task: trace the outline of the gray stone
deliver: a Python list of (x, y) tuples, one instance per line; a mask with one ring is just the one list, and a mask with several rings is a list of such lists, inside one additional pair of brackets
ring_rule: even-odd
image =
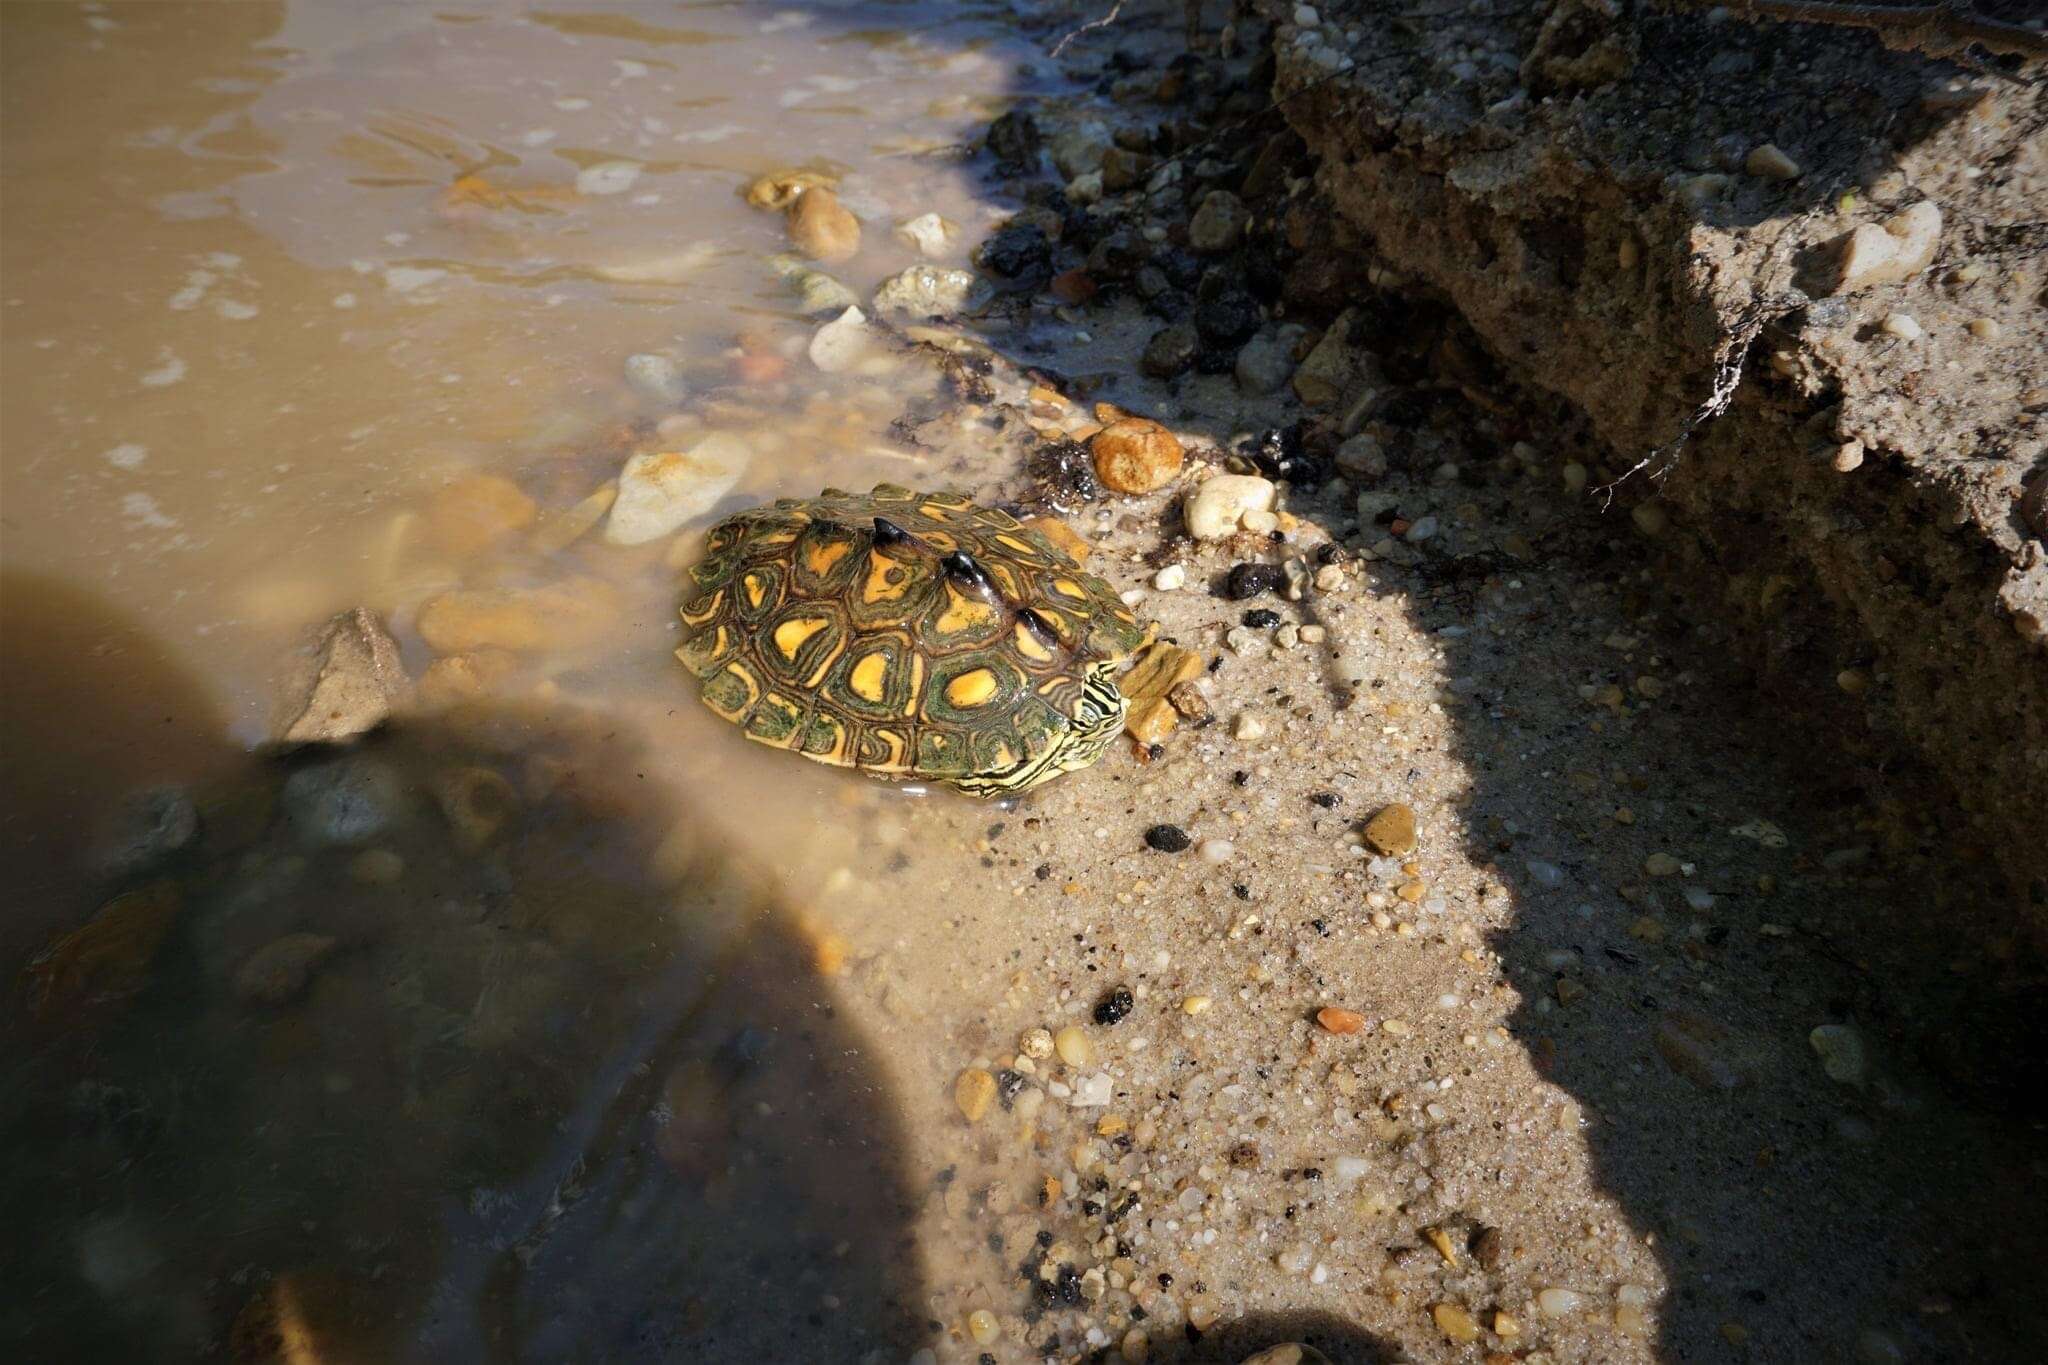
[(352, 754), (301, 768), (284, 781), (280, 801), (286, 819), (304, 842), (319, 845), (348, 846), (368, 842), (392, 826), (405, 811), (406, 794), (398, 775), (382, 762), (361, 754)]
[(1249, 212), (1238, 196), (1226, 190), (1214, 190), (1206, 196), (1189, 224), (1188, 241), (1191, 248), (1202, 253), (1218, 253), (1230, 250), (1238, 244), (1249, 221)]
[(119, 802), (103, 826), (97, 841), (99, 867), (109, 876), (122, 877), (146, 871), (193, 843), (200, 830), (200, 818), (191, 797), (179, 787), (161, 786), (134, 791)]
[(1200, 345), (1199, 335), (1191, 322), (1184, 320), (1171, 324), (1155, 333), (1146, 346), (1140, 358), (1140, 368), (1143, 373), (1154, 378), (1169, 379), (1179, 375), (1193, 364)]
[(1236, 382), (1248, 393), (1262, 396), (1277, 392), (1285, 385), (1295, 370), (1293, 350), (1305, 334), (1305, 329), (1298, 324), (1285, 324), (1275, 330), (1254, 336), (1239, 352), (1235, 367)]

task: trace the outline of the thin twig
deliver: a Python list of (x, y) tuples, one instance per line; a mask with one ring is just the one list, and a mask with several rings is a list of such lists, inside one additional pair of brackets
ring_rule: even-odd
[(1082, 34), (1091, 30), (1108, 26), (1116, 20), (1122, 7), (1123, 0), (1116, 0), (1109, 13), (1098, 19), (1082, 25), (1065, 35), (1051, 50), (1050, 57), (1057, 59), (1070, 44)]

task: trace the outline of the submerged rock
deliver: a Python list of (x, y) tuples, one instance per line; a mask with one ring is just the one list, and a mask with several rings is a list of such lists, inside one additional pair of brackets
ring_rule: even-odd
[(808, 346), (808, 357), (819, 370), (828, 373), (838, 373), (850, 370), (878, 352), (879, 339), (858, 307), (849, 307), (839, 317), (821, 326)]
[(806, 314), (837, 313), (858, 304), (858, 297), (851, 289), (834, 277), (807, 264), (799, 257), (789, 254), (780, 254), (771, 258), (769, 264), (789, 288), (799, 297), (802, 309)]
[(848, 260), (858, 252), (862, 240), (859, 221), (841, 203), (833, 190), (814, 186), (798, 195), (787, 213), (787, 230), (792, 244), (807, 257), (827, 262)]
[(623, 368), (627, 382), (636, 392), (653, 401), (671, 404), (680, 403), (689, 394), (680, 363), (670, 357), (656, 353), (636, 353), (626, 358)]
[(284, 782), (280, 797), (283, 814), (302, 840), (313, 844), (343, 846), (365, 843), (388, 830), (401, 815), (406, 803), (404, 788), (396, 773), (382, 762), (363, 754), (353, 754), (298, 769)]
[(424, 605), (416, 626), (425, 642), (438, 653), (451, 655), (498, 649), (518, 653), (555, 649), (574, 649), (594, 643), (610, 629), (620, 612), (619, 591), (600, 579), (577, 577), (523, 592), (489, 589), (464, 589), (441, 594)]
[(686, 452), (644, 452), (630, 458), (622, 469), (605, 536), (614, 545), (636, 545), (664, 536), (709, 511), (739, 479), (753, 456), (749, 447), (736, 436), (717, 432)]
[(194, 843), (200, 829), (200, 815), (192, 799), (181, 787), (157, 786), (135, 791), (119, 801), (101, 829), (96, 841), (98, 866), (109, 876), (123, 877), (147, 870)]
[(960, 234), (958, 225), (933, 211), (898, 223), (894, 231), (897, 239), (927, 257), (940, 257), (951, 254), (957, 246)]
[(342, 742), (373, 730), (410, 699), (413, 687), (400, 659), (398, 645), (376, 614), (362, 607), (333, 616), (285, 686), (274, 735), (277, 741), (290, 744)]
[(918, 264), (883, 282), (874, 295), (874, 306), (880, 313), (922, 320), (935, 319), (973, 311), (986, 304), (993, 294), (991, 286), (971, 270)]
[(278, 939), (253, 953), (236, 974), (234, 987), (237, 998), (248, 1004), (275, 1006), (287, 1003), (304, 991), (314, 970), (337, 946), (338, 940), (330, 936), (307, 933), (293, 933)]

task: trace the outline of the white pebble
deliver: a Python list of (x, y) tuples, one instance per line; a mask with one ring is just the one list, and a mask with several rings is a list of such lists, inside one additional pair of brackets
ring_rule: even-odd
[(1293, 17), (1296, 25), (1301, 28), (1312, 29), (1319, 27), (1321, 20), (1319, 12), (1315, 7), (1305, 4), (1296, 5)]
[(1244, 530), (1263, 535), (1277, 529), (1278, 519), (1275, 513), (1269, 510), (1255, 509), (1244, 513), (1241, 519), (1241, 524)]
[(1582, 1301), (1581, 1295), (1568, 1289), (1554, 1287), (1541, 1290), (1537, 1300), (1539, 1309), (1545, 1316), (1556, 1317), (1566, 1316), (1577, 1310)]
[(1241, 475), (1217, 475), (1189, 494), (1183, 510), (1190, 534), (1201, 540), (1224, 539), (1234, 534), (1247, 512), (1272, 510), (1277, 496), (1277, 487), (1270, 481), (1257, 476)]
[(612, 161), (595, 164), (580, 171), (576, 179), (576, 189), (582, 194), (594, 196), (617, 195), (632, 187), (639, 177), (641, 168), (633, 162)]
[(1525, 861), (1525, 867), (1534, 881), (1541, 887), (1548, 889), (1554, 889), (1563, 885), (1565, 877), (1563, 869), (1555, 864), (1545, 861), (1531, 858)]
[(1177, 591), (1186, 585), (1186, 570), (1184, 566), (1176, 563), (1160, 569), (1153, 577), (1153, 587), (1160, 591)]
[(1242, 741), (1255, 741), (1265, 736), (1266, 730), (1264, 723), (1251, 713), (1241, 713), (1236, 720), (1233, 731), (1234, 737)]
[(1213, 864), (1220, 864), (1229, 860), (1235, 853), (1235, 844), (1228, 840), (1218, 839), (1205, 839), (1199, 846), (1200, 856), (1206, 861)]
[(1886, 316), (1882, 324), (1883, 331), (1899, 340), (1909, 342), (1919, 339), (1923, 334), (1923, 329), (1911, 315), (1899, 311)]
[(1420, 518), (1411, 524), (1404, 538), (1411, 543), (1422, 543), (1435, 536), (1439, 528), (1439, 519), (1431, 514)]

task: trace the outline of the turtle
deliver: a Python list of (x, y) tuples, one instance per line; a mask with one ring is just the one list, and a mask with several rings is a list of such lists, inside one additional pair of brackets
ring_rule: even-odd
[(941, 783), (986, 799), (1014, 793), (1096, 762), (1122, 726), (1127, 704), (1116, 683), (1121, 664), (1152, 638), (1104, 580), (1083, 571), (1068, 553), (1012, 516), (954, 492), (919, 492), (883, 482), (864, 495), (827, 487), (814, 499), (783, 498), (735, 514), (711, 528), (703, 558), (688, 573), (696, 592), (679, 610), (687, 635), (676, 655), (700, 683), (703, 703), (753, 740), (886, 779)]

